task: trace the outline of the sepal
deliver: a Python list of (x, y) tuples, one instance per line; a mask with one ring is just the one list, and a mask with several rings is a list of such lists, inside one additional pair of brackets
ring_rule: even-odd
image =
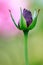
[(15, 21), (11, 12), (11, 10), (9, 10), (11, 18), (13, 21), (16, 27), (19, 28)]
[(38, 15), (39, 13), (39, 9), (37, 13), (36, 9), (34, 12), (32, 24), (31, 22), (30, 26), (26, 29), (30, 30), (34, 28), (37, 22)]
[(20, 29), (22, 30), (26, 30), (27, 27), (25, 18), (24, 17), (22, 13), (22, 9), (20, 8), (21, 15), (20, 18)]

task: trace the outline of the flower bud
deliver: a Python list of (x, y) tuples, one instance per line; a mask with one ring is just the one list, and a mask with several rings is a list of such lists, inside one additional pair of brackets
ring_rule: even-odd
[(32, 14), (29, 10), (25, 9), (23, 9), (23, 14), (21, 9), (21, 17), (18, 23), (18, 27), (19, 26), (21, 30), (26, 30), (32, 22)]
[(18, 24), (18, 26), (16, 23), (14, 19), (10, 10), (9, 9), (10, 15), (16, 27), (21, 30), (26, 31), (24, 30), (28, 31), (34, 28), (36, 24), (38, 16), (40, 10), (39, 8), (37, 12), (35, 9), (33, 17), (32, 14), (29, 10), (25, 9), (23, 9), (23, 13), (21, 8), (20, 7), (21, 14)]

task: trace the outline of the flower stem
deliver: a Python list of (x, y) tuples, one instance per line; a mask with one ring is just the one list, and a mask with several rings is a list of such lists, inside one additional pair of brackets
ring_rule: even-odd
[(28, 65), (28, 46), (27, 42), (28, 38), (28, 32), (25, 31), (24, 33), (25, 45), (24, 44), (25, 48), (24, 47), (25, 50), (25, 64)]

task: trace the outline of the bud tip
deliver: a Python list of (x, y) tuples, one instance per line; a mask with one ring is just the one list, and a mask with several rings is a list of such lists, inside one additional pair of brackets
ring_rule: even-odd
[(38, 14), (40, 11), (40, 9), (38, 9)]
[(11, 12), (10, 8), (9, 10), (8, 8), (9, 12)]

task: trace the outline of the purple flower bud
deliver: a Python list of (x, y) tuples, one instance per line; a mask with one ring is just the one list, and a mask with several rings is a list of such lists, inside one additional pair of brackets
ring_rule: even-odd
[(26, 9), (23, 10), (23, 15), (26, 21), (27, 27), (32, 23), (32, 15), (30, 11)]
[(27, 9), (23, 9), (23, 13), (22, 14), (22, 9), (20, 7), (21, 14), (18, 24), (18, 26), (16, 23), (12, 15), (11, 10), (9, 10), (10, 14), (11, 17), (14, 23), (17, 28), (24, 31), (27, 30), (28, 31), (34, 28), (36, 24), (38, 15), (40, 10), (41, 9), (38, 9), (38, 13), (35, 9), (34, 14), (32, 18), (32, 13), (28, 10)]

